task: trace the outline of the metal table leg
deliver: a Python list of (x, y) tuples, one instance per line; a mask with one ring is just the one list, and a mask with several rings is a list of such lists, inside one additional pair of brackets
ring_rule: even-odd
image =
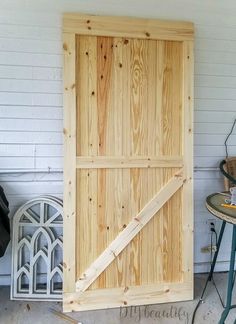
[(231, 250), (230, 269), (229, 268), (228, 280), (227, 295), (227, 299), (225, 309), (222, 314), (220, 319), (219, 324), (224, 324), (225, 322), (226, 317), (227, 317), (229, 312), (232, 307), (231, 305), (232, 297), (232, 293), (234, 281), (234, 269), (235, 261), (236, 243), (236, 225), (233, 225), (232, 243)]

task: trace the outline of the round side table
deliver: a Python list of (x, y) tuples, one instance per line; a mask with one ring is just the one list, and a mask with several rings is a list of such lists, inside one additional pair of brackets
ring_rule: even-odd
[(226, 222), (232, 224), (233, 228), (231, 248), (231, 252), (230, 265), (228, 276), (228, 282), (226, 304), (223, 311), (220, 319), (219, 324), (223, 324), (230, 310), (231, 309), (236, 307), (236, 305), (231, 305), (232, 301), (232, 291), (233, 289), (235, 276), (234, 275), (235, 256), (236, 250), (236, 208), (222, 206), (222, 204), (225, 204), (225, 199), (227, 198), (227, 194), (230, 196), (229, 193), (219, 193), (215, 193), (210, 195), (206, 198), (206, 207), (209, 211), (212, 214), (223, 221), (222, 224), (217, 244), (217, 248), (213, 259), (210, 272), (207, 279), (207, 282), (202, 295), (201, 299), (203, 296), (208, 282), (211, 281), (217, 259), (223, 235), (225, 228)]

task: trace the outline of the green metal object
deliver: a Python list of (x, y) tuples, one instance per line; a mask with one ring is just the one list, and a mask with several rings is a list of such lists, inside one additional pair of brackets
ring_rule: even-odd
[(225, 309), (222, 314), (220, 319), (219, 324), (224, 324), (230, 310), (231, 309), (236, 307), (236, 305), (231, 305), (232, 299), (232, 294), (234, 283), (234, 267), (235, 263), (236, 243), (236, 225), (233, 225), (233, 229), (232, 240), (231, 250), (230, 267), (228, 276), (228, 280), (227, 297)]

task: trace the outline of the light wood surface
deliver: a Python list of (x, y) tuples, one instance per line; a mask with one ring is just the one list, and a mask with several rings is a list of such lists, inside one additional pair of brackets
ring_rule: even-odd
[(63, 22), (64, 32), (73, 33), (77, 33), (81, 35), (120, 37), (135, 38), (141, 39), (176, 40), (180, 41), (193, 39), (193, 24), (190, 22), (183, 22), (163, 20), (135, 18), (129, 17), (101, 16), (69, 13), (64, 15)]
[(76, 283), (76, 292), (84, 292), (97, 278), (120, 253), (133, 239), (142, 229), (159, 210), (172, 196), (183, 184), (184, 180), (185, 180), (182, 175), (182, 170), (172, 178), (153, 198), (132, 220), (127, 226), (115, 239), (104, 251), (81, 276)]
[(69, 292), (74, 291), (76, 271), (75, 265), (76, 255), (75, 251), (76, 241), (76, 235), (75, 231), (76, 225), (76, 161), (76, 94), (75, 86), (76, 88), (75, 71), (75, 35), (65, 34), (63, 36), (64, 64), (64, 140), (64, 224), (63, 236), (70, 239), (64, 239), (63, 246), (64, 261), (63, 264), (63, 288), (64, 292)]
[(81, 295), (78, 293), (68, 293), (64, 294), (64, 310), (65, 312), (93, 310), (104, 308), (105, 309), (110, 308), (141, 305), (150, 305), (156, 303), (169, 303), (179, 301), (181, 296), (181, 301), (186, 301), (192, 299), (192, 285), (188, 282), (180, 284), (178, 283), (164, 283), (158, 284), (127, 287), (123, 286), (116, 288), (93, 290), (88, 290)]
[(113, 168), (117, 169), (122, 168), (160, 168), (167, 167), (171, 168), (176, 167), (183, 167), (183, 159), (180, 157), (169, 157), (171, 156), (163, 157), (144, 157), (146, 156), (127, 157), (105, 156), (79, 156), (76, 160), (76, 165), (77, 169), (84, 169), (86, 168), (91, 169), (95, 169), (106, 168), (104, 169)]
[[(73, 143), (72, 155), (69, 147), (66, 168), (74, 167), (66, 172), (76, 173), (76, 185), (74, 189), (76, 204), (76, 213), (70, 224), (70, 218), (65, 232), (71, 243), (67, 244), (65, 259), (74, 270), (73, 280), (69, 278), (70, 286), (65, 290), (64, 303), (64, 310), (81, 310), (120, 306), (122, 297), (120, 287), (130, 287), (140, 295), (127, 301), (131, 305), (168, 300), (179, 300), (192, 297), (192, 171), (192, 108), (193, 43), (179, 34), (181, 23), (169, 24), (144, 20), (155, 32), (146, 38), (134, 33), (136, 21), (138, 34), (143, 21), (124, 18), (123, 35), (116, 19), (112, 30), (117, 30), (117, 34), (111, 34), (106, 30), (113, 19), (92, 16), (88, 25), (92, 24), (93, 28), (86, 34), (83, 27), (84, 19), (79, 14), (78, 19), (74, 16), (66, 16), (65, 32), (74, 42), (74, 71), (70, 74), (71, 64), (65, 64), (65, 78), (76, 78), (74, 91), (70, 100), (65, 102), (66, 114), (76, 129), (76, 138)], [(176, 28), (177, 40), (154, 39), (160, 31), (159, 26), (166, 29), (167, 34)], [(155, 286), (158, 292), (167, 283), (175, 286), (174, 290), (160, 296), (154, 294), (150, 300), (149, 289)], [(68, 193), (65, 193), (66, 205), (65, 214), (70, 210)], [(104, 295), (105, 300), (101, 297), (100, 302), (95, 299)], [(100, 27), (108, 34), (100, 33)], [(69, 244), (74, 248), (69, 252)], [(188, 287), (187, 292), (180, 287)], [(94, 26), (99, 26), (96, 32)]]

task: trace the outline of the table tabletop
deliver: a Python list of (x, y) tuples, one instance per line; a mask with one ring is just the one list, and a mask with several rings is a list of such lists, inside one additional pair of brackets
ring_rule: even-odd
[(236, 208), (231, 208), (222, 206), (222, 204), (226, 204), (225, 199), (230, 199), (230, 193), (228, 192), (224, 192), (222, 193), (214, 193), (210, 195), (206, 198), (206, 206), (209, 211), (214, 215), (219, 218), (233, 224), (236, 224)]

